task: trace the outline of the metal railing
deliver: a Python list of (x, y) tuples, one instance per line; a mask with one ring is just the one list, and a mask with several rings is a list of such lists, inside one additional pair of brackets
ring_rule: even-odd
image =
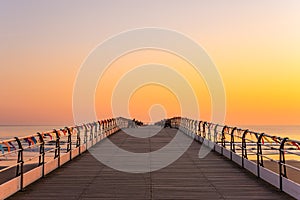
[[(68, 156), (70, 160), (98, 142), (104, 138), (116, 132), (120, 129), (128, 126), (131, 121), (124, 118), (114, 118), (90, 123), (77, 126), (68, 127), (22, 137), (16, 137), (12, 139), (0, 141), (0, 171), (0, 175), (8, 171), (14, 171), (14, 175), (11, 179), (18, 177), (19, 189), (22, 190), (24, 186), (23, 174), (41, 166), (42, 177), (49, 173), (45, 171), (45, 165), (54, 160), (58, 163), (58, 167), (62, 164), (61, 160), (64, 156)], [(210, 122), (194, 120), (180, 117), (176, 117), (168, 119), (171, 126), (179, 129), (183, 132), (195, 138), (196, 137), (202, 138), (202, 143), (205, 139), (216, 144), (212, 148), (220, 147), (221, 155), (225, 152), (230, 152), (229, 159), (233, 160), (236, 155), (241, 156), (241, 166), (246, 167), (246, 161), (253, 161), (256, 165), (256, 175), (261, 178), (261, 170), (266, 167), (278, 174), (279, 180), (279, 188), (283, 190), (283, 179), (289, 179), (298, 182), (297, 176), (289, 176), (289, 174), (295, 174), (300, 176), (300, 141), (280, 137), (252, 131), (245, 129), (212, 123)], [(292, 158), (299, 166), (289, 162)], [(156, 123), (163, 125), (167, 120)], [(74, 150), (78, 151), (76, 155), (71, 155)]]
[[(279, 175), (279, 187), (282, 191), (282, 182), (283, 177), (291, 180), (300, 183), (300, 141), (278, 136), (269, 135), (265, 133), (260, 133), (245, 129), (225, 125), (221, 125), (209, 122), (177, 117), (169, 119), (171, 122), (171, 126), (182, 130), (183, 132), (196, 135), (220, 145), (222, 155), (224, 149), (228, 149), (230, 152), (230, 159), (232, 160), (233, 153), (242, 156), (242, 168), (245, 164), (245, 160), (250, 160), (256, 163), (257, 169), (257, 176), (260, 177), (261, 167), (266, 167)], [(290, 172), (293, 176), (287, 176)], [(165, 121), (161, 121), (163, 124)]]
[(87, 149), (87, 144), (91, 142), (90, 146), (93, 146), (97, 142), (110, 135), (118, 131), (122, 128), (127, 127), (129, 120), (121, 117), (120, 118), (116, 118), (98, 121), (77, 126), (67, 127), (60, 129), (55, 129), (51, 131), (40, 133), (22, 137), (15, 137), (12, 139), (4, 140), (0, 141), (0, 175), (10, 171), (15, 171), (15, 176), (6, 177), (0, 184), (0, 185), (16, 177), (20, 177), (20, 190), (24, 188), (23, 179), (24, 173), (42, 165), (42, 177), (45, 177), (45, 164), (53, 160), (57, 160), (58, 168), (61, 164), (60, 160), (63, 154), (69, 153), (69, 160), (73, 159), (72, 150), (74, 149), (78, 150), (78, 155), (82, 153), (82, 148)]

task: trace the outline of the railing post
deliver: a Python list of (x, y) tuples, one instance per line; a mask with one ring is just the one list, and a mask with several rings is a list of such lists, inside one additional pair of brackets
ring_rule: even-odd
[[(107, 119), (107, 125), (106, 132), (107, 138), (110, 134), (110, 119)], [(135, 122), (131, 122), (133, 123), (133, 128), (135, 128)]]
[[(103, 121), (104, 125), (103, 123), (103, 128), (104, 138), (108, 137), (107, 136), (107, 121), (106, 119)], [(128, 128), (130, 124), (129, 125), (129, 120), (128, 123)], [(162, 126), (163, 126), (163, 125), (162, 124)]]
[(232, 161), (232, 152), (236, 153), (234, 152), (236, 152), (235, 149), (235, 142), (234, 135), (235, 137), (234, 133), (237, 129), (237, 127), (234, 127), (231, 131), (230, 137), (231, 135), (230, 146), (230, 151), (231, 149), (230, 154), (230, 158)]
[(89, 139), (91, 142), (91, 146), (93, 146), (94, 145), (93, 140), (94, 136), (93, 138), (94, 133), (93, 132), (93, 128), (94, 128), (92, 123), (87, 124), (89, 125), (90, 131), (90, 135)]
[(231, 132), (231, 139), (230, 146), (230, 150), (235, 153), (236, 152), (235, 149), (235, 144), (234, 133), (237, 129), (237, 127), (234, 127)]
[(223, 149), (226, 148), (225, 143), (225, 129), (228, 127), (225, 125), (222, 130), (221, 135), (222, 133), (221, 138), (221, 147), (222, 145), (221, 151), (222, 156), (223, 154)]
[(247, 130), (245, 130), (242, 136), (242, 166), (244, 169), (244, 159), (245, 159), (249, 158), (247, 156), (247, 151), (246, 147), (247, 149), (246, 140), (245, 138), (248, 132), (249, 132), (248, 128)]
[(193, 131), (194, 135), (197, 135), (197, 120), (194, 120), (193, 127)]
[[(214, 143), (216, 143), (217, 145), (218, 141), (218, 128), (219, 124), (216, 124), (214, 130)], [(216, 145), (214, 145), (214, 152), (216, 149)]]
[(54, 159), (57, 158), (58, 160), (58, 167), (60, 167), (60, 136), (57, 130), (55, 128), (53, 131), (56, 135), (56, 141), (55, 154)]
[(222, 147), (226, 148), (226, 142), (225, 144), (226, 140), (225, 142), (226, 138), (225, 135), (225, 131), (228, 127), (225, 125), (222, 130), (222, 132), (221, 143)]
[(212, 141), (211, 140), (211, 131), (212, 123), (209, 123), (208, 126), (208, 140)]
[(206, 127), (207, 123), (206, 120), (203, 124), (203, 138), (206, 138)]
[[(115, 120), (116, 119), (112, 118), (112, 134), (116, 133), (115, 132)], [(171, 126), (172, 128), (172, 125)]]
[(96, 142), (98, 142), (97, 137), (98, 139), (98, 125), (97, 127), (98, 123), (96, 122), (92, 123), (94, 124), (94, 138), (96, 138)]
[(85, 124), (83, 124), (84, 130), (85, 128), (84, 133), (84, 142), (86, 145), (87, 148), (87, 134), (88, 130), (87, 129), (87, 125)]
[(99, 139), (101, 142), (102, 138), (102, 121), (99, 120), (98, 122), (99, 126), (98, 125)]
[(79, 154), (81, 154), (81, 141), (80, 132), (80, 128), (81, 127), (77, 126), (76, 125), (77, 133), (76, 148), (79, 148)]
[(67, 129), (68, 137), (67, 152), (69, 152), (70, 156), (70, 159), (68, 160), (72, 160), (72, 133), (70, 129), (71, 128), (65, 127), (66, 131)]
[[(109, 119), (109, 135), (113, 134), (112, 133), (112, 119)], [(136, 129), (136, 121), (134, 125), (135, 127)]]
[(190, 137), (192, 137), (194, 132), (194, 120), (190, 120)]
[(185, 134), (188, 135), (188, 121), (185, 117)]
[(287, 137), (285, 138), (283, 138), (280, 144), (279, 152), (280, 154), (279, 165), (279, 169), (280, 175), (279, 173), (280, 179), (280, 189), (282, 192), (282, 177), (285, 177), (286, 179), (287, 175), (285, 161), (285, 155), (284, 146), (285, 142), (289, 139)]
[(23, 148), (21, 143), (18, 137), (15, 137), (16, 141), (18, 144), (19, 149), (18, 150), (18, 157), (17, 164), (18, 162), (16, 174), (17, 177), (20, 176), (20, 189), (22, 192), (23, 188), (23, 181), (24, 167), (23, 169), (24, 165), (23, 152)]
[(113, 120), (114, 124), (114, 132), (117, 132), (118, 131), (117, 127), (117, 123), (116, 120), (118, 119), (114, 118)]
[[(111, 128), (110, 124), (111, 125), (110, 121), (111, 122), (109, 118), (107, 121), (107, 137), (110, 136), (111, 131), (110, 127)], [(135, 121), (134, 123), (134, 129), (135, 127)]]
[(263, 166), (263, 162), (262, 149), (262, 145), (261, 145), (263, 137), (264, 137), (264, 133), (262, 133), (258, 136), (257, 143), (257, 176), (260, 177), (260, 166), (264, 167)]
[(200, 121), (198, 125), (199, 136), (202, 137), (201, 130), (202, 121)]
[(188, 132), (188, 122), (186, 118), (184, 120), (184, 132), (187, 136)]
[(193, 135), (196, 134), (195, 124), (197, 123), (197, 120), (193, 120), (191, 125), (192, 127), (192, 131)]
[[(107, 135), (108, 131), (107, 132), (108, 128), (108, 122), (105, 118), (104, 123), (104, 135), (106, 139)], [(130, 123), (129, 120), (128, 123)]]
[(189, 137), (190, 133), (190, 121), (191, 120), (187, 119), (187, 134)]
[[(103, 129), (104, 125), (103, 120), (101, 120), (100, 122), (99, 120), (100, 126), (99, 125), (100, 135), (100, 139), (101, 141), (104, 137), (103, 132), (104, 127)], [(123, 122), (122, 121), (122, 123), (123, 123)]]
[[(115, 131), (115, 125), (114, 118), (110, 119), (113, 121), (111, 121), (112, 127), (112, 135)], [(171, 124), (171, 126), (172, 126), (172, 125)]]
[(41, 142), (40, 146), (39, 155), (40, 153), (39, 158), (39, 166), (42, 165), (42, 177), (46, 176), (45, 175), (44, 171), (45, 173), (45, 148), (44, 150), (45, 143), (42, 135), (38, 132), (37, 135), (38, 133), (40, 144)]
[(218, 139), (218, 132), (217, 127), (218, 129), (219, 124), (216, 124), (214, 128), (214, 142), (217, 143), (218, 142), (217, 137)]

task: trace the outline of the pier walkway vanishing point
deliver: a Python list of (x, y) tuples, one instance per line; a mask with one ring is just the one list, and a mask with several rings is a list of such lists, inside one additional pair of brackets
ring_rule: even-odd
[[(172, 128), (164, 128), (157, 134), (151, 137), (147, 137), (153, 129), (158, 129), (158, 126), (143, 126), (138, 128), (126, 128), (126, 132), (129, 132), (143, 136), (145, 138), (139, 138), (131, 136), (120, 130), (115, 127), (97, 142), (92, 141), (92, 143), (85, 142), (90, 151), (85, 151), (84, 143), (78, 144), (81, 148), (80, 156), (75, 156), (75, 148), (69, 154), (59, 155), (60, 167), (53, 171), (49, 168), (57, 168), (52, 166), (44, 166), (43, 172), (45, 177), (39, 179), (31, 184), (24, 183), (26, 179), (31, 179), (26, 177), (25, 173), (23, 179), (24, 189), (9, 197), (9, 199), (295, 199), (274, 186), (259, 178), (254, 173), (250, 173), (247, 168), (248, 162), (244, 161), (244, 169), (238, 161), (234, 161), (234, 155), (228, 156), (226, 148), (216, 146), (205, 158), (199, 159), (199, 151), (206, 142), (209, 146), (209, 141), (201, 137), (197, 136), (188, 149), (183, 154), (180, 158), (170, 165), (162, 169), (156, 171), (145, 173), (129, 173), (117, 171), (103, 164), (99, 161), (90, 153), (105, 144), (107, 140), (106, 135), (115, 144), (121, 148), (128, 151), (139, 153), (153, 152), (167, 145), (174, 137), (179, 129)], [(183, 131), (178, 133), (185, 137), (192, 136), (192, 132)], [(0, 191), (3, 192), (4, 184), (15, 184), (10, 181), (0, 185)], [(297, 191), (290, 189), (293, 196), (298, 199)], [(64, 161), (66, 156), (73, 159), (68, 162)], [(132, 166), (137, 166), (141, 163), (132, 163)], [(117, 159), (125, 159), (117, 155), (115, 155)], [(90, 129), (87, 125), (86, 130), (92, 130), (92, 125)], [(264, 171), (260, 171), (262, 177)], [(14, 182), (20, 182), (19, 178)], [(154, 164), (150, 162), (149, 167)], [(33, 181), (27, 180), (28, 183)]]

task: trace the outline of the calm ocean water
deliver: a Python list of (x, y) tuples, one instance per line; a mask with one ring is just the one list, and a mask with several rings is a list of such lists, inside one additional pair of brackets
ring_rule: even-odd
[[(0, 138), (2, 139), (6, 139), (11, 138), (17, 136), (24, 136), (33, 134), (37, 132), (42, 132), (51, 130), (55, 128), (57, 128), (55, 129), (66, 127), (62, 125), (57, 125), (55, 126), (0, 126)], [(267, 134), (280, 136), (284, 137), (288, 137), (292, 139), (295, 139), (300, 140), (300, 125), (288, 126), (257, 126), (250, 125), (246, 126), (242, 126), (240, 127), (245, 128), (254, 131), (267, 133)]]
[(15, 126), (8, 126), (4, 125), (6, 126), (0, 126), (0, 139), (7, 139), (15, 137), (19, 137), (24, 136), (31, 135), (38, 132), (43, 132), (61, 128), (66, 127), (62, 125), (47, 126), (49, 125), (41, 126), (25, 126), (21, 125)]
[(283, 125), (285, 126), (278, 126), (280, 125), (272, 126), (269, 125), (265, 126), (258, 126), (251, 125), (247, 126), (242, 126), (242, 128), (244, 128), (261, 133), (265, 133), (270, 135), (274, 135), (283, 137), (287, 137), (291, 139), (293, 139), (300, 140), (300, 125), (295, 125), (289, 126)]

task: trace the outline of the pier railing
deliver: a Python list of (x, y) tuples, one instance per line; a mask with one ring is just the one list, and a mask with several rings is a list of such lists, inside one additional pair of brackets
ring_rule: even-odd
[[(175, 117), (168, 120), (171, 127), (179, 128), (182, 132), (218, 152), (247, 170), (285, 192), (297, 198), (300, 198), (300, 166), (299, 162), (300, 158), (300, 141), (274, 136), (245, 129), (185, 118)], [(0, 141), (0, 199), (4, 199), (54, 170), (79, 155), (98, 142), (122, 128), (127, 127), (133, 121), (123, 118), (115, 118), (113, 119), (103, 120), (78, 126), (67, 127), (46, 132), (31, 135), (23, 137), (16, 137), (12, 139)], [(166, 121), (161, 122), (162, 126)]]
[(67, 127), (60, 129), (55, 129), (51, 131), (41, 133), (37, 133), (32, 135), (5, 140), (0, 141), (0, 199), (6, 198), (42, 177), (79, 155), (98, 142), (121, 129), (128, 126), (129, 120), (124, 118), (114, 118), (112, 119), (103, 120), (78, 126)]
[[(171, 126), (179, 129), (186, 134), (192, 137), (235, 162), (242, 167), (247, 169), (258, 177), (263, 179), (280, 189), (295, 197), (296, 196), (300, 198), (300, 141), (287, 138), (287, 137), (272, 136), (265, 133), (260, 133), (249, 130), (231, 126), (221, 125), (209, 122), (177, 117), (168, 119)], [(161, 124), (163, 124), (167, 121), (162, 121)]]

